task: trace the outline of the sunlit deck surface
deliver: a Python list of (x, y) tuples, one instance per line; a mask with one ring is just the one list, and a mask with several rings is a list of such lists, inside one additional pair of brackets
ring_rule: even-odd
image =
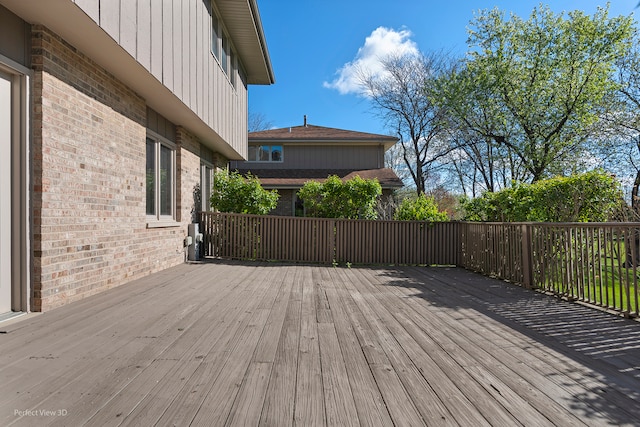
[(0, 425), (139, 425), (143, 426), (294, 425), (424, 425), (503, 426), (528, 425), (640, 425), (640, 322), (625, 319), (455, 268), (433, 267), (327, 267), (214, 261), (200, 264), (183, 265), (13, 324), (0, 324)]

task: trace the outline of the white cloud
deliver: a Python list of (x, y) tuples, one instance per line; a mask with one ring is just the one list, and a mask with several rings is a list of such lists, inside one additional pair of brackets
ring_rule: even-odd
[(393, 29), (382, 27), (377, 27), (365, 40), (364, 46), (360, 47), (353, 61), (349, 62), (344, 65), (336, 72), (336, 76), (333, 81), (323, 83), (324, 87), (338, 90), (340, 94), (362, 94), (362, 89), (357, 75), (362, 71), (375, 76), (383, 75), (384, 71), (380, 60), (390, 55), (418, 54), (418, 49), (416, 43), (409, 38), (413, 35), (408, 29), (404, 29), (397, 31)]

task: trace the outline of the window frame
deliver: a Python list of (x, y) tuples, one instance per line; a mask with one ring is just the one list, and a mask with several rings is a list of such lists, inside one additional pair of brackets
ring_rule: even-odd
[[(146, 219), (148, 228), (161, 227), (179, 226), (177, 219), (177, 169), (176, 165), (177, 153), (177, 148), (176, 144), (152, 131), (147, 129), (146, 141), (145, 148), (151, 142), (153, 142), (154, 156), (153, 162), (154, 186), (154, 213), (149, 213), (147, 204), (148, 198), (148, 194), (145, 198)], [(170, 163), (169, 168), (171, 177), (168, 188), (170, 192), (170, 214), (163, 214), (161, 207), (162, 192), (160, 175), (161, 173), (161, 155), (163, 147), (169, 149), (170, 153)], [(145, 168), (145, 176), (146, 176), (149, 164), (146, 161)], [(145, 193), (148, 192), (148, 181), (146, 181), (145, 188)]]
[(232, 87), (236, 89), (237, 84), (238, 62), (237, 53), (229, 36), (215, 8), (215, 2), (211, 0), (211, 40), (210, 49), (211, 53), (227, 77)]
[[(256, 163), (284, 163), (284, 145), (280, 144), (260, 144), (258, 145), (250, 145), (247, 154), (247, 162)], [(268, 147), (268, 160), (262, 160), (258, 157), (260, 157), (261, 148)], [(278, 147), (281, 154), (279, 160), (273, 160), (273, 147)], [(249, 158), (249, 154), (253, 146), (255, 149), (255, 155), (253, 159)]]
[[(201, 204), (200, 208), (201, 212), (206, 212), (211, 211), (211, 207), (209, 203), (210, 198), (212, 194), (212, 191), (214, 176), (216, 169), (213, 164), (205, 160), (201, 160), (200, 187)], [(207, 177), (210, 185), (206, 186), (205, 184), (207, 180)]]
[(213, 2), (212, 0), (211, 19), (211, 44), (210, 49), (212, 54), (218, 61), (220, 60), (221, 46), (220, 40), (221, 38), (221, 30), (220, 21), (213, 7)]

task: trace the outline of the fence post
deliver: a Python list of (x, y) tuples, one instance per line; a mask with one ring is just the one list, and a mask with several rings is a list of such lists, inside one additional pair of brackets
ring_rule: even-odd
[(532, 224), (521, 224), (522, 240), (522, 262), (523, 286), (528, 289), (531, 289), (533, 284), (533, 265), (532, 242), (531, 236), (532, 232)]

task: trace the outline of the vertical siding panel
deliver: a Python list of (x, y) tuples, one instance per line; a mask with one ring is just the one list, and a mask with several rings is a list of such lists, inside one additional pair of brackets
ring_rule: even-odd
[(137, 34), (137, 0), (122, 0), (120, 6), (120, 44), (126, 51), (130, 53), (132, 57), (137, 58), (137, 44), (136, 40)]
[(198, 4), (203, 2), (188, 2), (189, 6), (189, 36), (189, 50), (190, 54), (189, 59), (189, 70), (186, 81), (189, 81), (190, 95), (190, 104), (191, 109), (201, 116), (201, 112), (198, 107), (197, 98), (197, 93), (202, 91), (201, 81), (198, 78), (197, 59), (203, 55), (204, 51), (200, 49), (200, 43), (197, 41), (201, 39), (200, 34), (200, 29), (196, 18), (198, 10)]
[(74, 0), (74, 3), (79, 7), (93, 20), (97, 23), (99, 23), (100, 17), (100, 0)]
[(185, 98), (185, 87), (183, 77), (183, 70), (184, 54), (188, 59), (188, 50), (183, 52), (184, 47), (183, 43), (183, 39), (188, 37), (189, 29), (185, 26), (183, 26), (183, 5), (190, 3), (180, 0), (173, 0), (173, 35), (172, 39), (173, 45), (173, 55), (172, 59), (173, 63), (173, 78), (174, 84), (173, 93), (187, 105), (189, 105), (188, 98), (188, 90), (187, 93), (187, 98)]
[(205, 9), (202, 16), (204, 33), (203, 54), (203, 88), (202, 92), (203, 104), (203, 120), (209, 125), (211, 125), (211, 110), (210, 106), (211, 100), (210, 94), (211, 84), (211, 68), (212, 54), (210, 53), (211, 39), (211, 6), (209, 1), (203, 2)]
[(156, 0), (150, 0), (150, 15), (151, 25), (150, 29), (151, 33), (150, 46), (150, 72), (161, 82), (163, 82), (163, 5)]
[(173, 41), (174, 37), (173, 32), (173, 4), (172, 0), (163, 0), (162, 23), (162, 56), (162, 82), (168, 89), (173, 91), (174, 84), (173, 67)]
[(151, 71), (151, 0), (137, 0), (137, 61), (144, 66), (147, 70)]
[(220, 88), (220, 81), (221, 71), (218, 62), (214, 59), (212, 69), (213, 82), (212, 89), (211, 97), (213, 110), (213, 114), (212, 127), (218, 130), (219, 134), (220, 124), (220, 108), (217, 106), (222, 105)]
[(120, 0), (100, 0), (100, 25), (118, 44), (120, 41), (119, 37), (120, 33), (119, 29), (120, 25)]
[(197, 84), (198, 86), (196, 94), (196, 107), (198, 115), (206, 122), (206, 113), (203, 107), (203, 94), (205, 93), (206, 87), (204, 76), (204, 72), (205, 62), (208, 54), (208, 50), (205, 42), (207, 39), (207, 28), (205, 25), (208, 14), (204, 5), (203, 2), (197, 2), (196, 7), (197, 31), (197, 52), (196, 59), (197, 63), (196, 78)]
[(182, 96), (183, 102), (193, 110), (193, 100), (191, 96), (191, 87), (194, 83), (192, 77), (191, 60), (193, 44), (193, 38), (196, 28), (192, 26), (190, 21), (191, 11), (191, 6), (194, 5), (194, 1), (183, 2), (182, 0), (181, 5), (181, 54), (180, 64), (177, 66), (181, 68)]

